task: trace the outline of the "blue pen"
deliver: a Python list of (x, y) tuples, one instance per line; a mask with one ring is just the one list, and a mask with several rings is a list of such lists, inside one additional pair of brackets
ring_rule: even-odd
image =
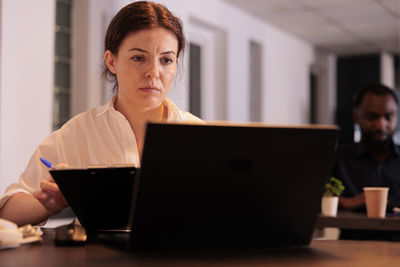
[(44, 158), (40, 157), (41, 162), (47, 166), (48, 168), (52, 168), (53, 166), (53, 164)]

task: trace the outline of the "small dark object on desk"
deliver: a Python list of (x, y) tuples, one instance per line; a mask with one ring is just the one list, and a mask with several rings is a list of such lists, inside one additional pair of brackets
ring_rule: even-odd
[(58, 246), (78, 246), (83, 245), (86, 243), (87, 237), (85, 229), (82, 226), (78, 225), (76, 225), (74, 221), (73, 223), (55, 228), (55, 245)]

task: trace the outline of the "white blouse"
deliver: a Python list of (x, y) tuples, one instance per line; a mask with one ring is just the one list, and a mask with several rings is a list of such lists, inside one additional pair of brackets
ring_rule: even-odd
[[(41, 156), (55, 165), (61, 163), (65, 163), (74, 168), (87, 168), (88, 166), (105, 165), (109, 166), (122, 165), (131, 165), (140, 166), (140, 160), (135, 136), (128, 121), (119, 111), (115, 110), (114, 105), (116, 94), (111, 99), (108, 104), (97, 107), (77, 115), (67, 122), (59, 129), (50, 134), (38, 147), (33, 154), (25, 170), (21, 175), (18, 182), (10, 185), (0, 199), (0, 209), (4, 205), (9, 198), (14, 195), (21, 192), (31, 193), (40, 189), (40, 181), (43, 179), (48, 179), (50, 175), (47, 167), (40, 160)], [(170, 99), (166, 98), (163, 104), (167, 111), (167, 122), (188, 123), (205, 123), (202, 120), (187, 112), (179, 110), (176, 106)]]

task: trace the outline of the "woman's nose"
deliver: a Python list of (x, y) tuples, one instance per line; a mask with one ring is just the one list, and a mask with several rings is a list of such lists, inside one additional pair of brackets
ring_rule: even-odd
[(145, 73), (145, 77), (149, 79), (154, 79), (159, 77), (159, 69), (158, 62), (151, 62), (148, 67)]

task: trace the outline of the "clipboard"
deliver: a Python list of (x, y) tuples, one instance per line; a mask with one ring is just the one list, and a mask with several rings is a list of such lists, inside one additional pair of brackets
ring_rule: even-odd
[(135, 176), (137, 172), (137, 168), (132, 166), (122, 167), (111, 167), (79, 169), (64, 169), (50, 170), (50, 173), (57, 184), (68, 203), (82, 225), (88, 233), (101, 231), (122, 232), (129, 232), (129, 227), (128, 223), (131, 206), (134, 183)]

